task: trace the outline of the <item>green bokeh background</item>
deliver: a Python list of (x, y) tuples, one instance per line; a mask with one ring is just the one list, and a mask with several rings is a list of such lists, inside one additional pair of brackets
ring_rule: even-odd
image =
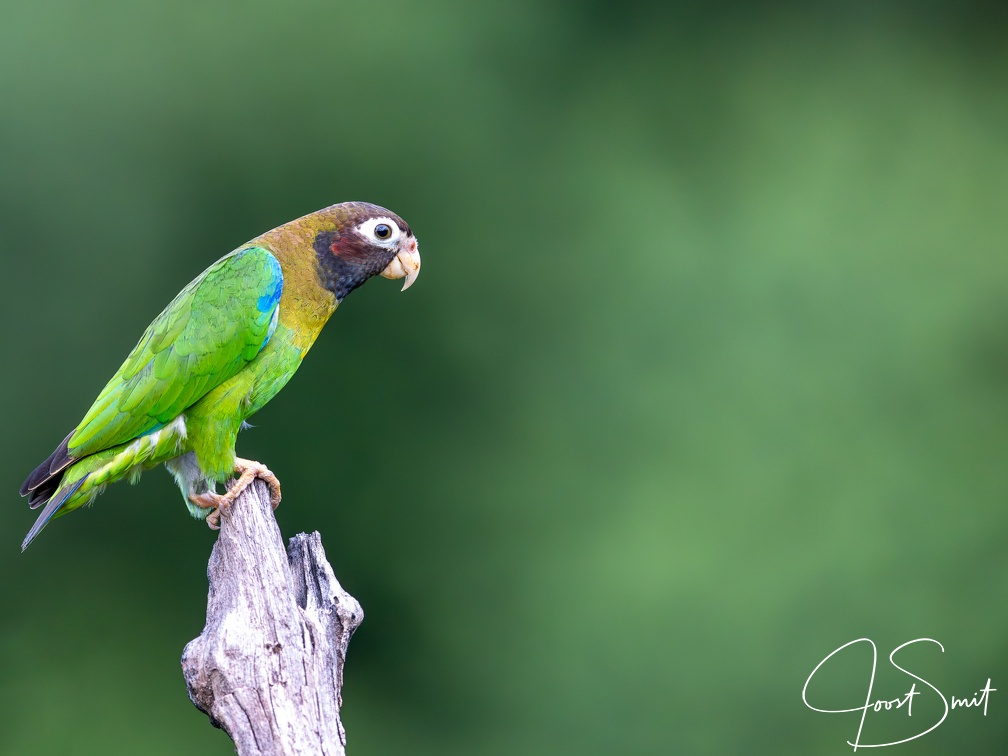
[[(77, 421), (148, 323), (180, 288), (217, 257), (264, 230), (336, 201), (367, 198), (403, 214), (422, 242), (424, 273), (407, 295), (381, 280), (354, 294), (334, 317), (296, 377), (239, 439), (239, 452), (268, 463), (285, 484), (278, 520), (285, 535), (319, 529), (338, 577), (366, 608), (347, 663), (344, 718), (352, 754), (485, 754), (850, 753), (858, 716), (814, 714), (801, 703), (801, 688), (817, 661), (849, 639), (873, 637), (883, 661), (894, 645), (925, 636), (942, 641), (945, 654), (919, 646), (905, 660), (948, 695), (970, 695), (992, 677), (989, 713), (955, 710), (938, 730), (891, 753), (1005, 753), (1008, 746), (1008, 566), (1003, 557), (1008, 521), (1008, 211), (1008, 25), (1004, 14), (973, 3), (658, 4), (589, 2), (151, 3), (5, 1), (0, 14), (0, 252), (3, 261), (0, 480), (8, 502), (0, 511), (0, 751), (4, 754), (229, 754), (232, 744), (188, 703), (178, 661), (184, 644), (203, 628), (211, 531), (188, 516), (169, 476), (159, 470), (110, 489), (93, 508), (56, 522), (23, 556), (17, 547), (34, 518), (16, 495), (20, 482)], [(870, 655), (860, 648), (831, 671), (832, 706), (863, 703)], [(920, 696), (913, 720), (880, 714), (865, 725), (864, 743), (907, 736), (935, 717), (934, 694)], [(875, 697), (904, 695), (911, 680), (880, 663)]]

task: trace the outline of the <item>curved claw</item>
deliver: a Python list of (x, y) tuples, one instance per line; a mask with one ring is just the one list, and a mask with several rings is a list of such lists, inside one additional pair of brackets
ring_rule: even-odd
[(213, 530), (220, 530), (220, 524), (221, 512), (229, 506), (230, 502), (227, 498), (227, 494), (222, 495), (214, 492), (206, 492), (198, 494), (193, 494), (189, 496), (189, 500), (194, 504), (200, 508), (213, 510), (207, 515), (206, 520), (209, 527)]

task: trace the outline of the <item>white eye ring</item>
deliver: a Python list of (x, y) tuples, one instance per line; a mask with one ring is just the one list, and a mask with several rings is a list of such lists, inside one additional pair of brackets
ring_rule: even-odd
[[(358, 225), (356, 229), (368, 242), (382, 246), (394, 246), (398, 241), (402, 233), (398, 225), (392, 219), (385, 217), (379, 217), (375, 218), (371, 218)], [(387, 229), (387, 235), (383, 237), (379, 233)]]

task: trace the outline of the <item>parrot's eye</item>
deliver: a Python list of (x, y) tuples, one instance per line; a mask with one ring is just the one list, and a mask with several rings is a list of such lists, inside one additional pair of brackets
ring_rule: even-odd
[(394, 246), (401, 234), (398, 224), (390, 218), (386, 217), (369, 218), (355, 228), (366, 239), (372, 243), (376, 243), (383, 247)]

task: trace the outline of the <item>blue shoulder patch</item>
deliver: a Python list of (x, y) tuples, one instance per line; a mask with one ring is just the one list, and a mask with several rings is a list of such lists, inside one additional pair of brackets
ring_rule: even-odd
[(270, 280), (264, 293), (259, 297), (257, 305), (260, 312), (268, 312), (272, 310), (280, 300), (283, 284), (283, 273), (280, 264), (272, 254), (267, 254), (267, 258), (270, 269)]
[(281, 297), (283, 285), (283, 273), (280, 264), (272, 254), (266, 254), (270, 271), (270, 279), (265, 292), (258, 298), (257, 307), (260, 312), (265, 313), (272, 312), (266, 336), (259, 348), (260, 351), (265, 347), (274, 333), (278, 322), (279, 310), (279, 302)]

